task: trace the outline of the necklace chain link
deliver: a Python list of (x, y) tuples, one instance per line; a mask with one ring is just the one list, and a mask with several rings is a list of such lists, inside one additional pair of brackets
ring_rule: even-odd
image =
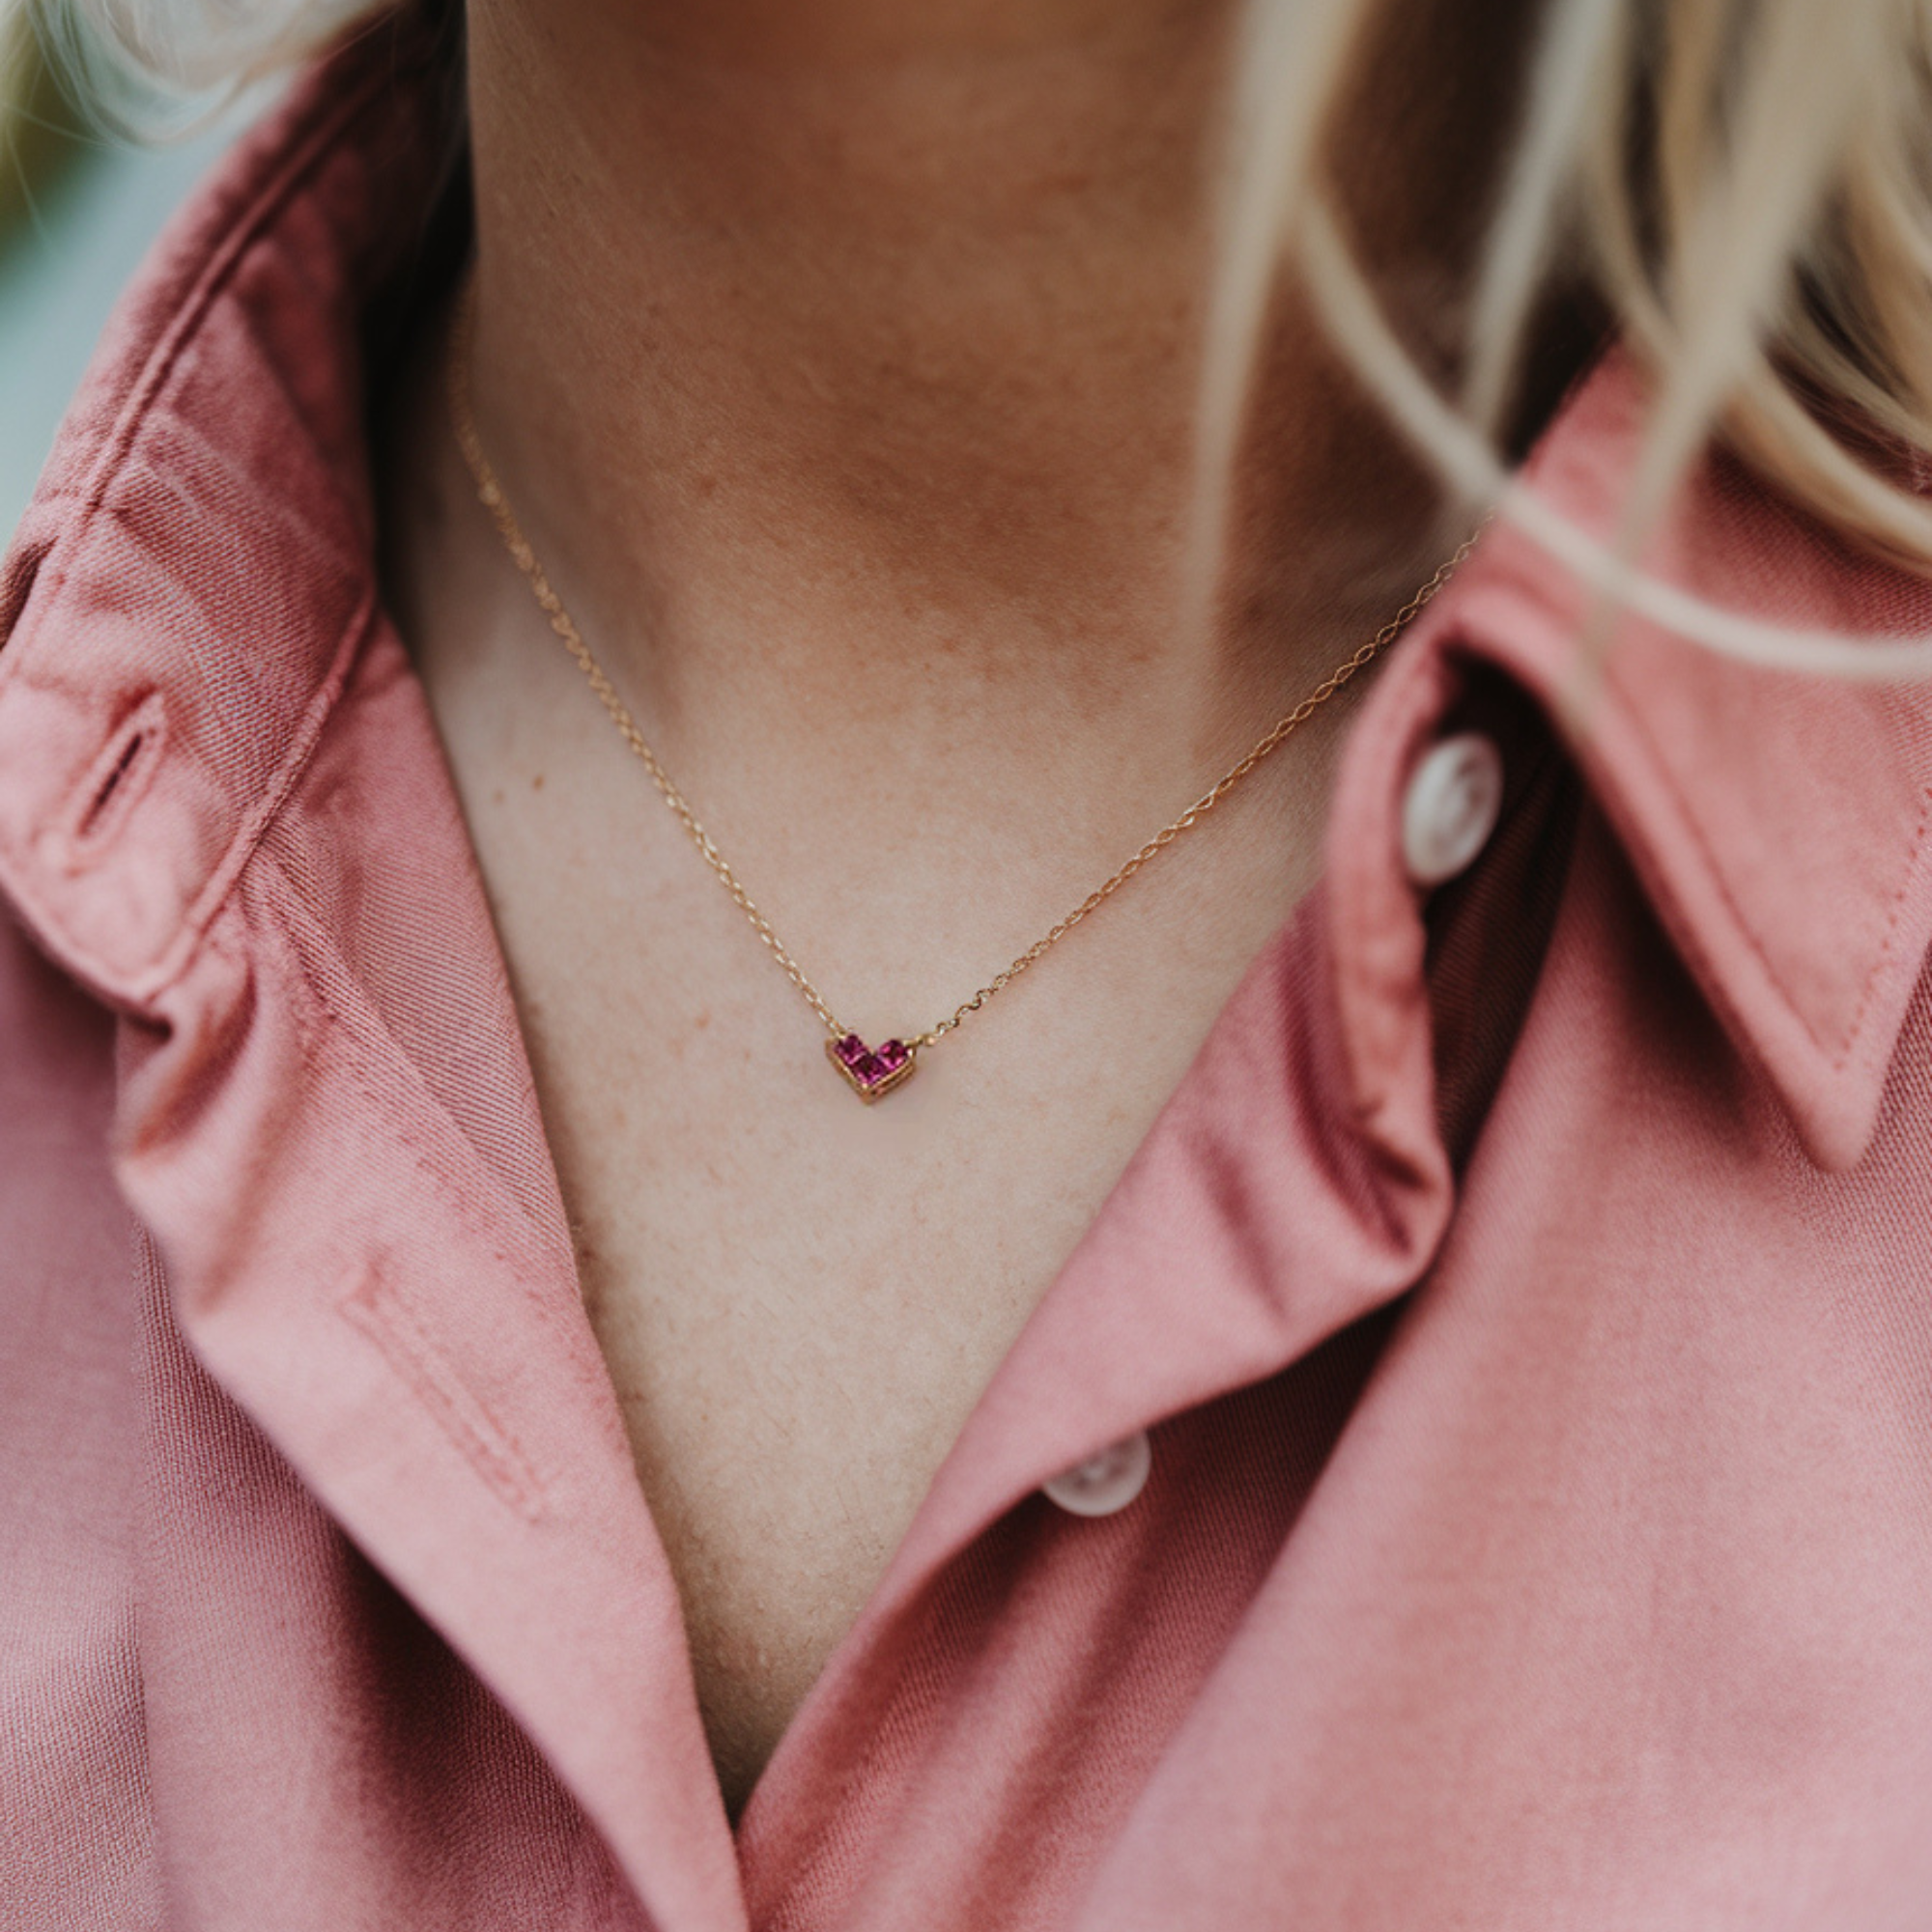
[[(470, 399), (469, 362), (473, 328), (474, 279), (461, 296), (447, 360), (448, 399), (455, 436), (480, 500), (534, 599), (612, 723), (704, 861), (784, 974), (835, 1040), (848, 1033), (745, 888), (649, 744), (612, 681), (586, 642), (528, 542), (482, 445)], [(904, 1040), (910, 1049), (933, 1046), (1031, 968), (1160, 854), (1193, 828), (1389, 645), (1429, 603), (1475, 548), (1479, 526), (1392, 617), (1270, 727), (1235, 766), (1176, 818), (1157, 831), (1112, 874), (1003, 969), (934, 1026)]]

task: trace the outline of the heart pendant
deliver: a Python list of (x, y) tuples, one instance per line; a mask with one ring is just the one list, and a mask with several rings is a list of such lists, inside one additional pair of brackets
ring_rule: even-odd
[(827, 1040), (826, 1055), (864, 1102), (870, 1104), (911, 1077), (915, 1069), (915, 1051), (897, 1038), (889, 1039), (876, 1048), (871, 1048), (855, 1034), (849, 1034), (837, 1040)]

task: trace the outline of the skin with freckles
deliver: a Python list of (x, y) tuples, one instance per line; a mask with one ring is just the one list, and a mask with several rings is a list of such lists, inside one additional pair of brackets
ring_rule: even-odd
[[(931, 1025), (1026, 946), (1227, 767), (1433, 569), (1430, 491), (1288, 298), (1265, 353), (1220, 612), (1207, 635), (1179, 614), (1199, 338), (1211, 246), (1207, 177), (1231, 20), (1221, 0), (474, 0), (469, 31), (479, 267), (474, 404), (491, 458), (554, 581), (722, 849), (842, 1019), (872, 1039)], [(930, 1053), (905, 1090), (865, 1109), (823, 1062), (821, 1029), (702, 865), (555, 641), (474, 499), (440, 409), (439, 324), (399, 401), (387, 481), (391, 594), (440, 722), (503, 938), (598, 1332), (685, 1604), (698, 1689), (725, 1798), (734, 1814), (883, 1570), (959, 1428), (1245, 969), (1314, 878), (1342, 702), (1030, 975)], [(1437, 204), (1463, 164), (1424, 103), (1466, 39), (1467, 7), (1395, 35), (1373, 106), (1363, 233), (1427, 286), (1457, 233)]]

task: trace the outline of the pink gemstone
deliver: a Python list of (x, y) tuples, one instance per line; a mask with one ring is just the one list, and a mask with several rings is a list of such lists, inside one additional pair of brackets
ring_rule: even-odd
[(838, 1041), (835, 1049), (840, 1062), (848, 1067), (855, 1067), (867, 1054), (868, 1050), (861, 1038), (855, 1034), (849, 1034)]
[(909, 1058), (908, 1050), (903, 1042), (895, 1038), (885, 1041), (877, 1051), (877, 1057), (887, 1072), (896, 1071)]
[(858, 1079), (866, 1086), (875, 1085), (891, 1070), (885, 1066), (877, 1055), (868, 1051), (854, 1064), (853, 1070)]

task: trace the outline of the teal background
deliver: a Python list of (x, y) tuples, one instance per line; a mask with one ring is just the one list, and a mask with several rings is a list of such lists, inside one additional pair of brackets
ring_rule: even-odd
[(235, 137), (237, 116), (179, 145), (142, 150), (100, 142), (38, 195), (29, 218), (10, 232), (0, 249), (0, 535), (10, 533), (28, 500), (65, 410), (117, 297), (171, 213)]

